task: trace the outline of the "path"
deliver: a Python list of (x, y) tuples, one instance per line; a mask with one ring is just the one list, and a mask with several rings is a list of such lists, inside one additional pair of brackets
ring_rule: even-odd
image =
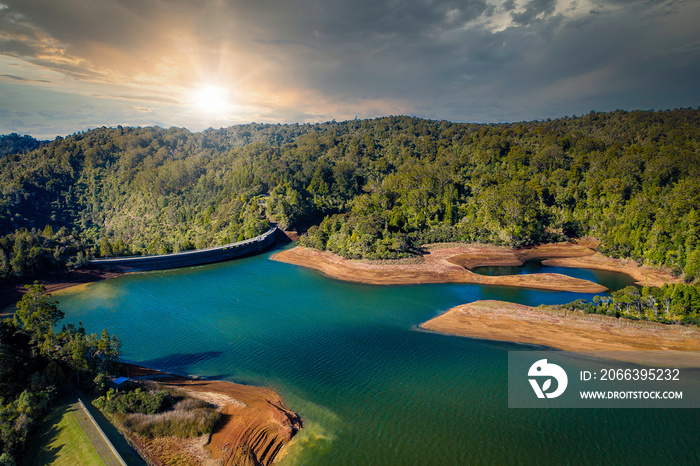
[(85, 433), (88, 437), (106, 466), (126, 466), (126, 464), (110, 444), (93, 419), (82, 405), (78, 398), (75, 402), (71, 403), (71, 410)]

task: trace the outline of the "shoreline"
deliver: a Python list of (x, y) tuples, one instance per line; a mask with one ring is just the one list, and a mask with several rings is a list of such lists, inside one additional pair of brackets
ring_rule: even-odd
[[(59, 291), (64, 291), (71, 288), (121, 276), (132, 272), (91, 266), (87, 266), (77, 269), (50, 273), (42, 276), (29, 279), (21, 283), (8, 284), (0, 286), (0, 318), (10, 316), (13, 312), (16, 304), (26, 292), (25, 284), (32, 284), (36, 281), (44, 285), (48, 293), (55, 293)], [(294, 230), (285, 231), (277, 229), (273, 241), (282, 244), (299, 240), (299, 234)]]
[(289, 443), (302, 426), (302, 419), (295, 413), (287, 408), (277, 393), (267, 388), (224, 381), (201, 379), (175, 375), (129, 363), (121, 363), (120, 375), (129, 377), (135, 380), (147, 380), (171, 388), (182, 390), (194, 397), (202, 399), (216, 406), (221, 413), (221, 419), (217, 424), (207, 443), (199, 445), (203, 454), (223, 465), (246, 464), (270, 465), (284, 456)]
[(10, 308), (13, 308), (26, 292), (25, 284), (34, 284), (35, 281), (45, 286), (48, 293), (55, 293), (59, 291), (63, 291), (73, 287), (114, 278), (125, 274), (122, 272), (108, 271), (95, 268), (83, 268), (75, 270), (58, 272), (27, 280), (24, 284), (10, 284), (0, 287), (0, 312), (3, 316), (11, 312)]
[(635, 261), (627, 259), (615, 259), (597, 252), (593, 255), (573, 258), (551, 258), (543, 260), (542, 264), (546, 266), (554, 266), (570, 268), (577, 268), (602, 270), (626, 274), (633, 278), (637, 286), (645, 286), (660, 287), (667, 283), (683, 283), (682, 279), (674, 277), (667, 272), (659, 268), (644, 265), (640, 266)]
[(316, 250), (299, 246), (273, 255), (272, 260), (298, 265), (316, 270), (336, 279), (369, 284), (390, 285), (440, 283), (460, 283), (508, 286), (555, 291), (569, 291), (583, 293), (600, 293), (606, 291), (606, 287), (587, 280), (579, 279), (559, 274), (545, 273), (518, 275), (490, 276), (473, 273), (471, 269), (482, 266), (519, 266), (528, 260), (539, 259), (572, 258), (574, 260), (596, 254), (588, 247), (571, 243), (553, 243), (531, 248), (518, 250), (511, 248), (486, 245), (437, 244), (428, 246), (429, 252), (423, 256), (421, 263), (400, 263), (400, 261), (387, 261), (380, 263), (361, 260), (350, 260), (329, 252)]
[(634, 279), (640, 286), (660, 286), (666, 283), (679, 283), (683, 281), (660, 269), (638, 264), (634, 261), (609, 258), (595, 251), (590, 241), (580, 241), (577, 243), (550, 243), (529, 248), (516, 249), (482, 244), (439, 244), (427, 245), (428, 253), (422, 256), (420, 263), (403, 263), (399, 260), (378, 262), (346, 259), (334, 253), (299, 246), (274, 254), (272, 260), (301, 266), (315, 270), (335, 279), (367, 284), (388, 285), (439, 283), (456, 283), (509, 286), (544, 290), (586, 293), (600, 293), (606, 291), (606, 287), (590, 281), (553, 273), (538, 273), (534, 274), (490, 276), (473, 273), (472, 269), (483, 266), (521, 266), (528, 260), (542, 260), (543, 265), (605, 270), (626, 274)]
[[(429, 250), (420, 263), (401, 263), (388, 261), (381, 263), (345, 259), (333, 253), (298, 247), (277, 253), (270, 259), (311, 268), (336, 279), (369, 284), (392, 285), (430, 283), (472, 283), (486, 285), (513, 286), (536, 289), (593, 293), (606, 291), (605, 287), (586, 280), (575, 279), (559, 274), (540, 273), (525, 275), (484, 276), (473, 273), (470, 269), (482, 266), (521, 266), (525, 261), (540, 259), (544, 265), (607, 270), (626, 274), (643, 286), (661, 286), (665, 283), (681, 283), (680, 279), (663, 270), (638, 264), (632, 261), (609, 258), (595, 251), (595, 242), (583, 239), (575, 243), (552, 243), (520, 250), (488, 245), (436, 244), (427, 246)], [(499, 301), (477, 301), (455, 307), (419, 325), (419, 329), (457, 336), (535, 345), (577, 352), (598, 351), (680, 351), (700, 351), (700, 330), (692, 328), (618, 319), (612, 317), (546, 309)], [(696, 365), (700, 368), (700, 355)]]
[[(494, 300), (482, 300), (457, 306), (440, 315), (420, 324), (418, 328), (448, 335), (542, 346), (573, 352), (608, 351), (614, 352), (629, 351), (638, 352), (641, 359), (646, 351), (689, 351), (700, 352), (700, 329), (621, 319), (607, 316), (565, 311), (557, 311)], [(700, 355), (696, 354), (693, 363), (700, 368)]]

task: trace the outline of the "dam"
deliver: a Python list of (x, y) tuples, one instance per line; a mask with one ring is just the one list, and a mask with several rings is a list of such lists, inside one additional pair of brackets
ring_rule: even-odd
[(148, 271), (193, 266), (224, 261), (259, 252), (272, 245), (275, 241), (278, 226), (272, 226), (268, 231), (261, 235), (246, 240), (215, 247), (157, 255), (120, 257), (96, 259), (89, 262), (89, 266), (110, 270), (125, 272)]

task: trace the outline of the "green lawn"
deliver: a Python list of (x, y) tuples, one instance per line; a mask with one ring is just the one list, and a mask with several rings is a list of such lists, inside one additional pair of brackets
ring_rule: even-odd
[(36, 432), (31, 440), (26, 446), (23, 464), (28, 465), (59, 465), (72, 466), (105, 465), (79, 424), (73, 413), (71, 406), (67, 400), (52, 409), (46, 417), (43, 424)]

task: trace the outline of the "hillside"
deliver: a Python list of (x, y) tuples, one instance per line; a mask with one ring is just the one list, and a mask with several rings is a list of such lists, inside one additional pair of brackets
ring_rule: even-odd
[(195, 133), (179, 128), (100, 128), (58, 139), (26, 153), (7, 154), (0, 159), (0, 276), (6, 279), (30, 276), (43, 270), (81, 264), (90, 256), (169, 252), (209, 246), (251, 237), (267, 229), (268, 220), (278, 222), (282, 228), (309, 229), (302, 244), (335, 252), (345, 257), (381, 259), (416, 255), (422, 243), (444, 241), (476, 241), (518, 246), (589, 235), (601, 238), (604, 253), (670, 266), (691, 281), (700, 269), (700, 182), (700, 110), (682, 109), (659, 112), (646, 111), (599, 113), (555, 120), (501, 124), (466, 124), (398, 117), (307, 125), (244, 125)]

